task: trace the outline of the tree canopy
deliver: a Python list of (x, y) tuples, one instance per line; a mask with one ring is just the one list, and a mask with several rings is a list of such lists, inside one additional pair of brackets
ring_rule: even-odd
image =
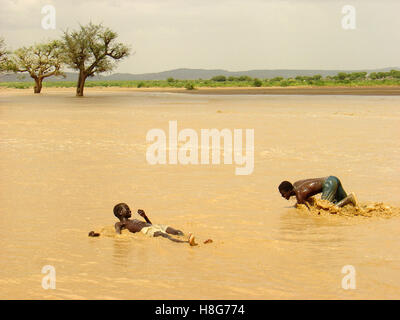
[(94, 76), (96, 74), (113, 70), (117, 61), (128, 56), (131, 50), (124, 44), (116, 42), (118, 36), (117, 33), (105, 27), (101, 24), (97, 25), (90, 23), (88, 25), (80, 26), (79, 30), (65, 31), (63, 37), (66, 56), (66, 62), (69, 67), (79, 71), (79, 77), (77, 85), (77, 96), (82, 96), (86, 78)]
[(16, 72), (27, 72), (35, 81), (34, 93), (40, 93), (43, 79), (47, 77), (64, 75), (62, 68), (64, 56), (62, 49), (61, 42), (57, 40), (54, 40), (47, 43), (36, 44), (32, 46), (19, 48), (20, 49), (15, 50), (13, 55), (10, 59), (9, 70)]
[(9, 54), (6, 48), (5, 42), (3, 38), (0, 38), (0, 72), (3, 72), (8, 70), (8, 62), (9, 62), (8, 58), (8, 54)]

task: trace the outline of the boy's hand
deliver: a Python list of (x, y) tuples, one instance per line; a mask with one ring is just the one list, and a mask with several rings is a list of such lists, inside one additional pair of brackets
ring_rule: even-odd
[(146, 215), (144, 211), (145, 210), (140, 209), (139, 208), (137, 212), (143, 219), (144, 217), (144, 219), (147, 223), (152, 224), (151, 222)]

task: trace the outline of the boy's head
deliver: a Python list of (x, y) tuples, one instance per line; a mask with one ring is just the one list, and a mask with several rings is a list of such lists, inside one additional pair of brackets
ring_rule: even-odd
[(116, 205), (115, 205), (113, 210), (114, 214), (117, 218), (121, 220), (124, 218), (130, 218), (131, 216), (131, 211), (128, 205), (124, 203), (120, 203)]
[(291, 183), (287, 181), (282, 181), (278, 188), (280, 193), (281, 193), (282, 197), (286, 198), (288, 201), (292, 194), (293, 190), (294, 189), (292, 184)]

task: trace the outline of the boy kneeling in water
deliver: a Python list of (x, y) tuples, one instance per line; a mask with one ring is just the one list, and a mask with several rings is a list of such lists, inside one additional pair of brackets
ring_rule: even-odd
[(348, 204), (358, 205), (356, 198), (354, 193), (347, 195), (343, 188), (339, 179), (333, 175), (328, 177), (318, 178), (301, 180), (294, 183), (293, 185), (287, 181), (283, 181), (278, 188), (282, 196), (288, 200), (293, 196), (296, 196), (297, 202), (299, 204), (304, 204), (308, 207), (306, 200), (310, 197), (322, 192), (321, 199), (330, 201), (338, 207), (342, 207)]
[[(140, 209), (137, 212), (146, 222), (135, 219), (128, 219), (132, 216), (131, 211), (128, 205), (124, 203), (120, 203), (115, 206), (113, 210), (114, 214), (120, 221), (115, 224), (115, 229), (118, 234), (121, 234), (121, 230), (126, 229), (133, 233), (140, 232), (152, 237), (157, 237), (161, 236), (175, 242), (188, 243), (192, 246), (196, 245), (194, 236), (191, 234), (189, 234), (189, 239), (185, 241), (171, 237), (170, 235), (183, 235), (183, 232), (170, 227), (165, 225), (152, 224), (148, 217), (146, 215), (144, 211)], [(99, 234), (93, 232), (93, 231), (89, 233), (89, 236), (98, 236)]]

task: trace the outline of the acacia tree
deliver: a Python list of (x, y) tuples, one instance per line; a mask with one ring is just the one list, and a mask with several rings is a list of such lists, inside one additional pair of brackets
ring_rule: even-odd
[(90, 23), (85, 26), (80, 26), (80, 29), (71, 32), (65, 31), (63, 36), (66, 55), (66, 63), (72, 68), (79, 71), (79, 75), (76, 93), (77, 96), (83, 96), (83, 92), (86, 79), (100, 73), (110, 71), (116, 66), (116, 62), (128, 56), (130, 52), (129, 48), (123, 44), (116, 42), (117, 33), (108, 28), (104, 28), (102, 24), (97, 25)]
[(8, 70), (8, 63), (9, 61), (8, 56), (8, 52), (6, 49), (5, 42), (3, 38), (0, 38), (0, 73), (1, 73)]
[(62, 45), (61, 41), (55, 40), (46, 43), (38, 44), (28, 47), (23, 47), (15, 50), (13, 55), (10, 59), (10, 63), (9, 70), (16, 72), (28, 72), (35, 82), (34, 93), (40, 93), (42, 88), (42, 82), (44, 78), (52, 76), (58, 76), (60, 75), (65, 76), (61, 69), (62, 69), (63, 59)]

